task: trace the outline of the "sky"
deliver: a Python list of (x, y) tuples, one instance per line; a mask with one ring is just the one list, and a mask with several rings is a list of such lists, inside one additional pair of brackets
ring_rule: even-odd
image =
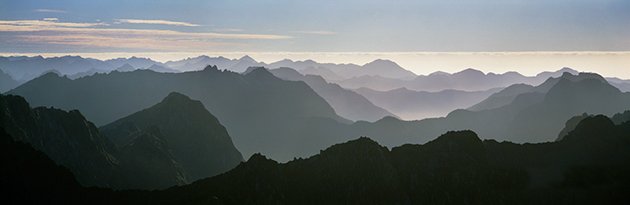
[[(424, 73), (437, 68), (430, 65), (444, 65), (459, 61), (451, 66), (443, 66), (442, 70), (456, 70), (467, 65), (497, 70), (497, 66), (533, 73), (537, 69), (523, 61), (513, 60), (501, 65), (491, 65), (494, 60), (471, 59), (465, 55), (448, 55), (454, 58), (428, 58), (434, 61), (442, 60), (447, 62), (422, 63), (426, 58), (410, 59), (418, 54), (437, 53), (486, 53), (503, 54), (508, 51), (514, 54), (536, 52), (570, 55), (576, 52), (588, 53), (597, 52), (594, 59), (600, 59), (602, 53), (609, 53), (609, 58), (620, 62), (615, 64), (607, 62), (584, 64), (585, 69), (600, 69), (630, 70), (628, 60), (621, 59), (619, 54), (630, 50), (630, 1), (624, 0), (378, 0), (258, 0), (254, 1), (234, 0), (199, 1), (136, 0), (132, 1), (107, 0), (74, 1), (66, 0), (0, 0), (0, 54), (66, 54), (89, 55), (132, 55), (157, 58), (174, 54), (252, 54), (268, 60), (304, 56), (336, 63), (365, 62), (360, 56), (388, 57), (399, 61), (415, 73)], [(546, 57), (539, 59), (532, 58), (528, 61), (549, 61), (541, 67), (556, 67), (564, 61)]]

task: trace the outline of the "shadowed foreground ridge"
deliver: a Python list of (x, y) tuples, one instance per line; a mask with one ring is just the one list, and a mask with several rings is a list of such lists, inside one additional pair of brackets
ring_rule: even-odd
[(261, 155), (257, 154), (228, 173), (196, 182), (192, 185), (168, 189), (154, 199), (156, 203), (175, 204), (183, 202), (193, 204), (198, 204), (210, 201), (220, 204), (509, 204), (616, 204), (629, 201), (630, 185), (630, 123), (615, 125), (605, 116), (586, 117), (563, 141), (537, 144), (517, 144), (491, 140), (481, 141), (475, 133), (470, 131), (449, 132), (424, 145), (404, 145), (390, 150), (367, 138), (361, 138), (333, 146), (308, 159), (296, 159), (285, 164), (280, 164)]
[[(2, 198), (12, 203), (21, 204), (25, 203), (106, 204), (624, 204), (630, 200), (630, 121), (615, 123), (607, 117), (600, 115), (583, 118), (561, 141), (536, 144), (519, 144), (489, 140), (482, 141), (473, 131), (450, 131), (423, 145), (409, 144), (389, 149), (368, 138), (364, 137), (332, 146), (307, 159), (298, 158), (286, 163), (279, 163), (260, 154), (254, 154), (248, 161), (225, 173), (189, 184), (158, 191), (112, 191), (108, 189), (83, 188), (61, 167), (52, 165), (52, 161), (40, 153), (37, 160), (20, 160), (35, 150), (22, 143), (4, 143), (21, 137), (9, 137), (3, 132), (3, 156), (19, 156), (6, 160), (3, 177), (3, 185), (10, 190), (14, 188), (20, 193), (40, 197), (33, 201), (24, 195), (9, 195)], [(22, 108), (13, 108), (1, 118), (11, 126), (17, 118), (5, 118), (18, 110), (31, 111), (26, 103), (3, 104), (3, 106), (17, 106)], [(163, 140), (164, 134), (149, 127), (146, 132)], [(185, 98), (176, 94), (165, 99), (162, 103)], [(34, 125), (49, 124), (53, 118), (45, 118)], [(67, 121), (68, 125), (84, 125), (84, 121)], [(148, 140), (155, 143), (157, 148), (167, 143), (159, 140)], [(7, 101), (24, 99), (14, 96), (2, 97)], [(30, 172), (14, 171), (15, 166)], [(145, 137), (137, 136), (138, 141), (145, 141)], [(44, 108), (40, 108), (44, 112), (54, 112)], [(30, 174), (33, 169), (38, 172)]]

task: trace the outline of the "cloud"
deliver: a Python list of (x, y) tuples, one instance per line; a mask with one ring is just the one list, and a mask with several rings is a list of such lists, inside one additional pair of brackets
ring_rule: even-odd
[(138, 24), (149, 24), (164, 25), (181, 26), (196, 27), (201, 25), (185, 22), (181, 22), (165, 20), (156, 20), (138, 19), (116, 19), (116, 21), (121, 23)]
[(66, 13), (68, 12), (64, 10), (50, 9), (38, 9), (34, 10), (35, 12), (46, 13)]
[(60, 19), (56, 18), (43, 18), (44, 21), (57, 21)]
[(292, 33), (308, 34), (315, 35), (334, 35), (337, 33), (332, 31), (318, 30), (301, 30), (299, 31), (292, 31)]
[(240, 32), (244, 31), (243, 29), (233, 28), (220, 28), (216, 29), (212, 29), (215, 31), (220, 32)]
[[(200, 50), (218, 46), (240, 45), (239, 40), (275, 40), (292, 38), (291, 36), (267, 34), (220, 33), (212, 32), (185, 32), (173, 30), (149, 29), (110, 28), (108, 24), (100, 22), (94, 23), (82, 23), (36, 20), (14, 20), (12, 21), (0, 20), (0, 33), (6, 33), (13, 34), (13, 38), (20, 42), (40, 44), (70, 45), (73, 46), (119, 48), (134, 48), (152, 50)], [(226, 43), (225, 40), (231, 40)]]

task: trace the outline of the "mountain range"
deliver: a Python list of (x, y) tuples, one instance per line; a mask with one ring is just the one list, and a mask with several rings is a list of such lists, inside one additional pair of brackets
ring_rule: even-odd
[(194, 181), (203, 178), (216, 175), (231, 169), (240, 163), (243, 159), (241, 153), (235, 148), (227, 131), (214, 116), (207, 111), (201, 102), (193, 100), (186, 96), (178, 93), (171, 93), (157, 104), (111, 123), (100, 128), (101, 133), (106, 136), (118, 147), (124, 147), (134, 143), (146, 133), (152, 133), (155, 129), (158, 133), (159, 138), (172, 155), (174, 160), (181, 166), (189, 181)]
[[(221, 125), (198, 101), (194, 101), (180, 94), (172, 93), (159, 104), (109, 125), (100, 131), (78, 111), (63, 111), (58, 109), (41, 107), (33, 108), (20, 96), (0, 96), (1, 115), (0, 120), (1, 128), (12, 136), (13, 140), (29, 144), (34, 148), (44, 153), (56, 163), (67, 168), (76, 176), (76, 180), (82, 185), (104, 187), (119, 189), (160, 189), (185, 184), (197, 179), (216, 175), (231, 169), (242, 161), (242, 157), (231, 142), (230, 137)], [(196, 143), (182, 145), (182, 140)], [(174, 115), (181, 115), (180, 119), (174, 117)], [(189, 129), (190, 133), (182, 132)], [(178, 121), (168, 121), (169, 118)], [(173, 130), (178, 130), (174, 135)]]
[[(409, 144), (389, 149), (365, 137), (334, 145), (311, 157), (293, 160), (287, 163), (279, 163), (259, 154), (253, 155), (245, 162), (228, 172), (187, 185), (156, 191), (112, 191), (108, 189), (90, 189), (79, 186), (69, 172), (26, 144), (15, 142), (0, 128), (2, 156), (17, 156), (4, 159), (7, 168), (1, 169), (4, 186), (12, 187), (3, 193), (3, 201), (11, 203), (45, 203), (56, 202), (68, 204), (304, 204), (507, 204), (622, 204), (629, 200), (627, 192), (630, 188), (630, 152), (629, 123), (614, 124), (609, 118), (600, 115), (584, 118), (564, 139), (554, 142), (535, 144), (519, 144), (489, 140), (482, 141), (473, 131), (458, 131), (448, 132), (425, 144)], [(26, 171), (17, 171), (11, 167), (24, 167)]]
[(107, 74), (98, 74), (73, 80), (50, 73), (23, 84), (8, 93), (24, 96), (33, 106), (52, 106), (68, 110), (78, 109), (89, 119), (99, 125), (104, 125), (148, 107), (159, 101), (172, 92), (178, 92), (200, 101), (226, 128), (239, 151), (246, 157), (256, 152), (262, 152), (280, 159), (288, 159), (316, 151), (321, 147), (317, 144), (306, 150), (295, 146), (304, 142), (299, 136), (295, 135), (296, 127), (304, 125), (311, 118), (327, 118), (339, 123), (350, 123), (350, 121), (338, 116), (328, 103), (303, 82), (282, 80), (276, 77), (265, 69), (256, 69), (244, 75), (225, 70), (221, 71), (215, 66), (204, 69), (205, 70), (180, 73), (160, 73), (148, 70), (138, 70), (130, 72), (113, 71)]
[(270, 72), (281, 79), (295, 81), (303, 81), (330, 104), (337, 114), (347, 119), (355, 121), (363, 120), (366, 121), (375, 121), (387, 116), (396, 116), (388, 111), (375, 105), (363, 96), (353, 91), (345, 89), (333, 83), (328, 83), (325, 79), (320, 76), (314, 75), (303, 75), (296, 71), (290, 68), (278, 68), (270, 70)]

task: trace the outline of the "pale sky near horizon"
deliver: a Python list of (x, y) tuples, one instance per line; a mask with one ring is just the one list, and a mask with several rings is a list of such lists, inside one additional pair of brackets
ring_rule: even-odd
[(497, 73), (513, 70), (526, 74), (532, 74), (545, 70), (556, 70), (566, 66), (579, 70), (599, 72), (604, 75), (630, 78), (630, 65), (626, 51), (630, 51), (630, 1), (622, 0), (439, 0), (321, 0), (317, 1), (297, 0), (215, 0), (209, 1), (139, 0), (135, 1), (109, 0), (80, 1), (76, 0), (22, 0), (18, 1), (0, 0), (0, 53), (41, 55), (70, 54), (101, 58), (122, 57), (134, 55), (154, 58), (161, 61), (206, 54), (212, 56), (224, 55), (233, 59), (247, 54), (259, 60), (267, 62), (288, 58), (295, 60), (312, 59), (323, 62), (362, 64), (378, 58), (390, 59), (419, 74), (424, 74), (439, 70), (454, 72), (469, 67)]

